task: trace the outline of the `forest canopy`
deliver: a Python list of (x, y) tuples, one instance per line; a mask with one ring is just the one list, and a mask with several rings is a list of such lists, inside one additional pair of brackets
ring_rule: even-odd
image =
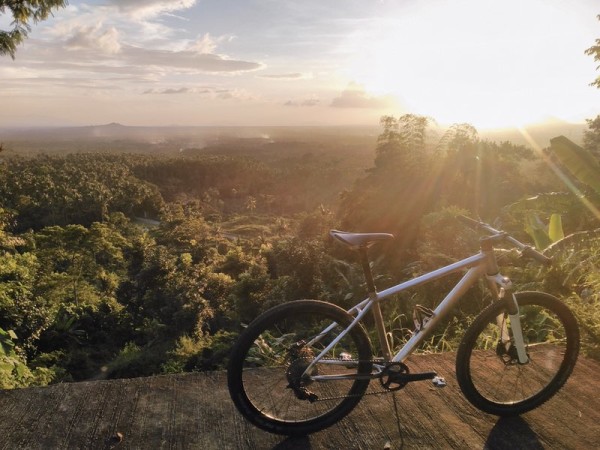
[[(379, 288), (432, 269), (478, 250), (478, 236), (454, 219), (459, 212), (493, 222), (556, 258), (557, 263), (548, 273), (524, 262), (506, 269), (516, 281), (563, 296), (580, 315), (589, 354), (599, 355), (600, 323), (598, 312), (600, 278), (592, 268), (598, 263), (598, 217), (589, 205), (600, 205), (599, 193), (582, 179), (576, 158), (597, 158), (598, 119), (588, 122), (583, 147), (553, 145), (539, 153), (526, 146), (483, 140), (469, 124), (456, 124), (437, 136), (428, 118), (410, 114), (398, 117), (384, 116), (374, 148), (365, 149), (366, 158), (343, 158), (343, 152), (315, 146), (310, 152), (296, 144), (279, 145), (272, 153), (263, 141), (238, 149), (213, 147), (169, 155), (104, 152), (40, 154), (26, 157), (10, 154), (0, 163), (0, 385), (7, 388), (76, 380), (123, 377), (223, 368), (233, 340), (248, 322), (270, 306), (300, 298), (320, 298), (346, 307), (364, 296), (363, 282), (353, 254), (333, 244), (326, 235), (330, 228), (394, 233), (396, 240), (373, 249), (372, 258)], [(440, 282), (387, 306), (399, 343), (408, 333), (414, 303), (433, 307), (448, 286)], [(467, 294), (456, 317), (464, 320), (489, 300), (478, 287)], [(451, 348), (460, 329), (450, 324), (431, 341), (429, 351)], [(567, 189), (555, 169), (577, 186), (577, 194)], [(557, 222), (565, 239), (556, 237)], [(358, 170), (355, 161), (367, 161)]]

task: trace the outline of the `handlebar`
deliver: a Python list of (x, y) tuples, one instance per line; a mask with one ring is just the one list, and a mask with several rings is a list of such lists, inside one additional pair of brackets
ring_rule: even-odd
[(457, 215), (458, 219), (469, 226), (483, 229), (491, 234), (499, 237), (509, 242), (521, 250), (521, 255), (524, 257), (533, 259), (546, 266), (550, 266), (552, 263), (552, 259), (547, 257), (530, 246), (519, 241), (515, 238), (502, 231), (496, 229), (486, 223), (461, 215)]

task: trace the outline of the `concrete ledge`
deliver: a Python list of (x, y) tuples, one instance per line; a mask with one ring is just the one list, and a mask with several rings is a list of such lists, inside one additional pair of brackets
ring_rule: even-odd
[[(248, 424), (236, 411), (229, 398), (225, 372), (200, 373), (121, 380), (86, 382), (0, 392), (0, 449), (239, 449), (423, 449), (600, 449), (600, 363), (581, 357), (573, 375), (561, 392), (543, 406), (519, 418), (502, 419), (482, 413), (464, 399), (454, 379), (454, 354), (414, 356), (409, 362), (412, 371), (436, 370), (448, 380), (448, 386), (441, 390), (433, 388), (428, 382), (415, 382), (393, 395), (367, 396), (347, 418), (330, 428), (306, 437), (293, 439), (266, 433)], [(398, 409), (395, 414), (394, 395)]]

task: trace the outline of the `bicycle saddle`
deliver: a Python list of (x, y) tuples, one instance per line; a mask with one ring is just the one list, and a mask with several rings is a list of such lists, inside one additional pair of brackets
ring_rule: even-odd
[(332, 237), (356, 250), (360, 248), (367, 248), (377, 242), (392, 239), (395, 237), (391, 234), (387, 233), (354, 233), (336, 230), (331, 230), (330, 234)]

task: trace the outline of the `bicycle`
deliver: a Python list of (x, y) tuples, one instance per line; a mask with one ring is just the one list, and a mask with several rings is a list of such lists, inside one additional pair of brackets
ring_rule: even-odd
[[(467, 290), (483, 276), (495, 301), (480, 312), (467, 329), (456, 352), (456, 377), (463, 395), (478, 409), (497, 416), (519, 415), (538, 407), (548, 400), (564, 385), (575, 366), (579, 350), (579, 331), (577, 321), (567, 306), (554, 296), (540, 292), (515, 292), (510, 279), (499, 272), (494, 246), (505, 241), (520, 249), (521, 255), (547, 265), (552, 261), (531, 247), (485, 223), (461, 216), (461, 220), (486, 231), (490, 235), (480, 239), (480, 251), (472, 256), (378, 292), (375, 287), (367, 251), (373, 244), (394, 238), (388, 233), (352, 233), (334, 230), (329, 233), (334, 239), (358, 251), (369, 296), (347, 311), (333, 304), (316, 300), (298, 300), (275, 306), (252, 321), (241, 334), (231, 352), (228, 370), (228, 386), (233, 403), (246, 419), (259, 428), (276, 434), (305, 435), (327, 428), (346, 416), (360, 402), (372, 380), (379, 380), (382, 393), (397, 391), (413, 381), (431, 380), (438, 387), (445, 386), (445, 380), (433, 372), (411, 373), (405, 361), (444, 318)], [(434, 310), (417, 305), (414, 312), (415, 328), (407, 342), (393, 356), (387, 337), (380, 302), (391, 298), (396, 294), (463, 270), (467, 271)], [(371, 311), (382, 357), (373, 357), (371, 344), (362, 320)]]

